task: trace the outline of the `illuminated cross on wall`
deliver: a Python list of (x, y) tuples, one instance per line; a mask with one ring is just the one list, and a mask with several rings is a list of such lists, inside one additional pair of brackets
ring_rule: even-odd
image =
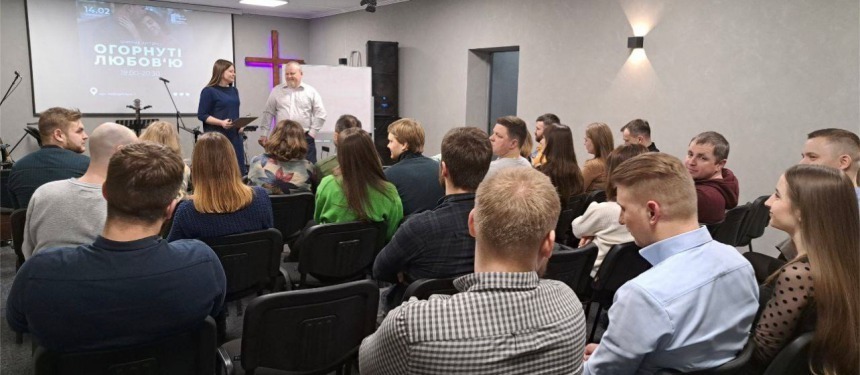
[(281, 75), (281, 65), (293, 61), (295, 61), (303, 64), (305, 60), (297, 59), (285, 59), (280, 57), (279, 50), (278, 32), (275, 30), (271, 30), (271, 57), (246, 57), (245, 62), (246, 66), (264, 66), (271, 67), (273, 71), (272, 82), (273, 87), (278, 85), (280, 83)]

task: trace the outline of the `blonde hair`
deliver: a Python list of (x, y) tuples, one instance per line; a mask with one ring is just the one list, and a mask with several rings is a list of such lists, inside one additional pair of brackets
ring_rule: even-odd
[(141, 135), (139, 139), (142, 141), (147, 141), (164, 145), (175, 152), (182, 157), (182, 152), (177, 131), (176, 130), (175, 125), (165, 121), (157, 121), (150, 124)]
[(249, 205), (253, 199), (253, 190), (242, 183), (235, 152), (229, 140), (222, 134), (215, 132), (207, 132), (202, 135), (196, 143), (192, 159), (192, 179), (194, 183), (194, 193), (192, 197), (195, 210), (202, 213), (230, 213), (235, 212)]
[(520, 155), (525, 158), (529, 158), (531, 154), (533, 146), (533, 137), (532, 139), (531, 133), (527, 132), (524, 141), (520, 147)]
[(265, 150), (267, 154), (281, 161), (286, 161), (299, 159), (303, 159), (307, 156), (308, 148), (307, 141), (305, 140), (304, 131), (300, 124), (291, 120), (282, 120), (276, 126), (265, 145)]
[(605, 160), (614, 147), (614, 141), (611, 129), (607, 124), (596, 122), (588, 125), (586, 129), (586, 135), (592, 142), (594, 149), (594, 155), (596, 159), (601, 159)]
[(422, 153), (423, 151), (425, 139), (425, 133), (423, 128), (419, 122), (410, 118), (403, 118), (405, 119), (398, 120), (389, 125), (387, 129), (388, 133), (392, 134), (399, 143), (407, 145), (407, 149), (415, 153)]
[(517, 258), (524, 255), (526, 251), (535, 251), (549, 232), (555, 229), (561, 207), (559, 197), (554, 186), (546, 175), (531, 168), (508, 168), (500, 171), (481, 183), (476, 191), (474, 218), (477, 234), (477, 240), (486, 244), (486, 248), (506, 258)]
[(634, 198), (640, 202), (655, 201), (659, 203), (665, 218), (671, 220), (697, 219), (697, 196), (693, 180), (681, 161), (675, 157), (664, 153), (656, 153), (652, 152), (635, 156), (623, 162), (612, 171), (610, 182), (612, 186), (630, 189)]
[[(817, 314), (816, 327), (811, 346), (811, 369), (827, 375), (856, 373), (860, 350), (860, 308), (856, 302), (860, 292), (860, 279), (857, 272), (860, 267), (860, 216), (853, 184), (845, 174), (833, 168), (815, 165), (796, 165), (786, 171), (787, 194), (794, 212), (799, 214), (799, 228), (811, 269), (814, 288), (814, 307)], [(768, 284), (780, 273), (781, 269), (767, 279)], [(783, 268), (802, 260), (800, 256), (787, 264)]]

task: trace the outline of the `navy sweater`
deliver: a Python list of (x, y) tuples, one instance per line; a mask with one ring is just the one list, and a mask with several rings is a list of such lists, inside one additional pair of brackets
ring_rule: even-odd
[(254, 195), (251, 204), (233, 213), (217, 214), (207, 214), (196, 211), (192, 200), (183, 201), (178, 206), (174, 215), (172, 227), (167, 239), (171, 241), (182, 239), (190, 239), (211, 238), (266, 229), (273, 227), (273, 218), (271, 201), (266, 191), (261, 187), (253, 187)]

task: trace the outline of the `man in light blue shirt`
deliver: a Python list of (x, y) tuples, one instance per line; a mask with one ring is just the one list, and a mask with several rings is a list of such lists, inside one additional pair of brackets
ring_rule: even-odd
[(617, 187), (617, 202), (622, 209), (619, 221), (626, 226), (639, 246), (644, 248), (639, 252), (654, 267), (622, 286), (617, 292), (609, 314), (609, 326), (600, 344), (588, 344), (582, 374), (650, 374), (660, 369), (674, 369), (686, 372), (716, 367), (734, 358), (746, 343), (758, 305), (758, 288), (752, 267), (734, 248), (714, 241), (705, 227), (700, 229), (697, 219), (697, 199), (693, 181), (679, 159), (662, 153), (650, 153), (637, 156), (621, 164), (613, 173), (610, 183)]

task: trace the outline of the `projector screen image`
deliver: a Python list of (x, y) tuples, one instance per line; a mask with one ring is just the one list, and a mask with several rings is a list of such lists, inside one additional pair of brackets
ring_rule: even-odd
[[(233, 60), (232, 22), (230, 14), (98, 1), (40, 0), (28, 0), (27, 5), (34, 99), (34, 112), (38, 113), (48, 108), (56, 106), (78, 108), (85, 114), (129, 114), (132, 110), (126, 108), (139, 98), (141, 106), (153, 106), (143, 115), (174, 114), (171, 96), (182, 114), (196, 114), (200, 90), (208, 83), (214, 62), (218, 59)], [(169, 80), (169, 93), (160, 77)]]

